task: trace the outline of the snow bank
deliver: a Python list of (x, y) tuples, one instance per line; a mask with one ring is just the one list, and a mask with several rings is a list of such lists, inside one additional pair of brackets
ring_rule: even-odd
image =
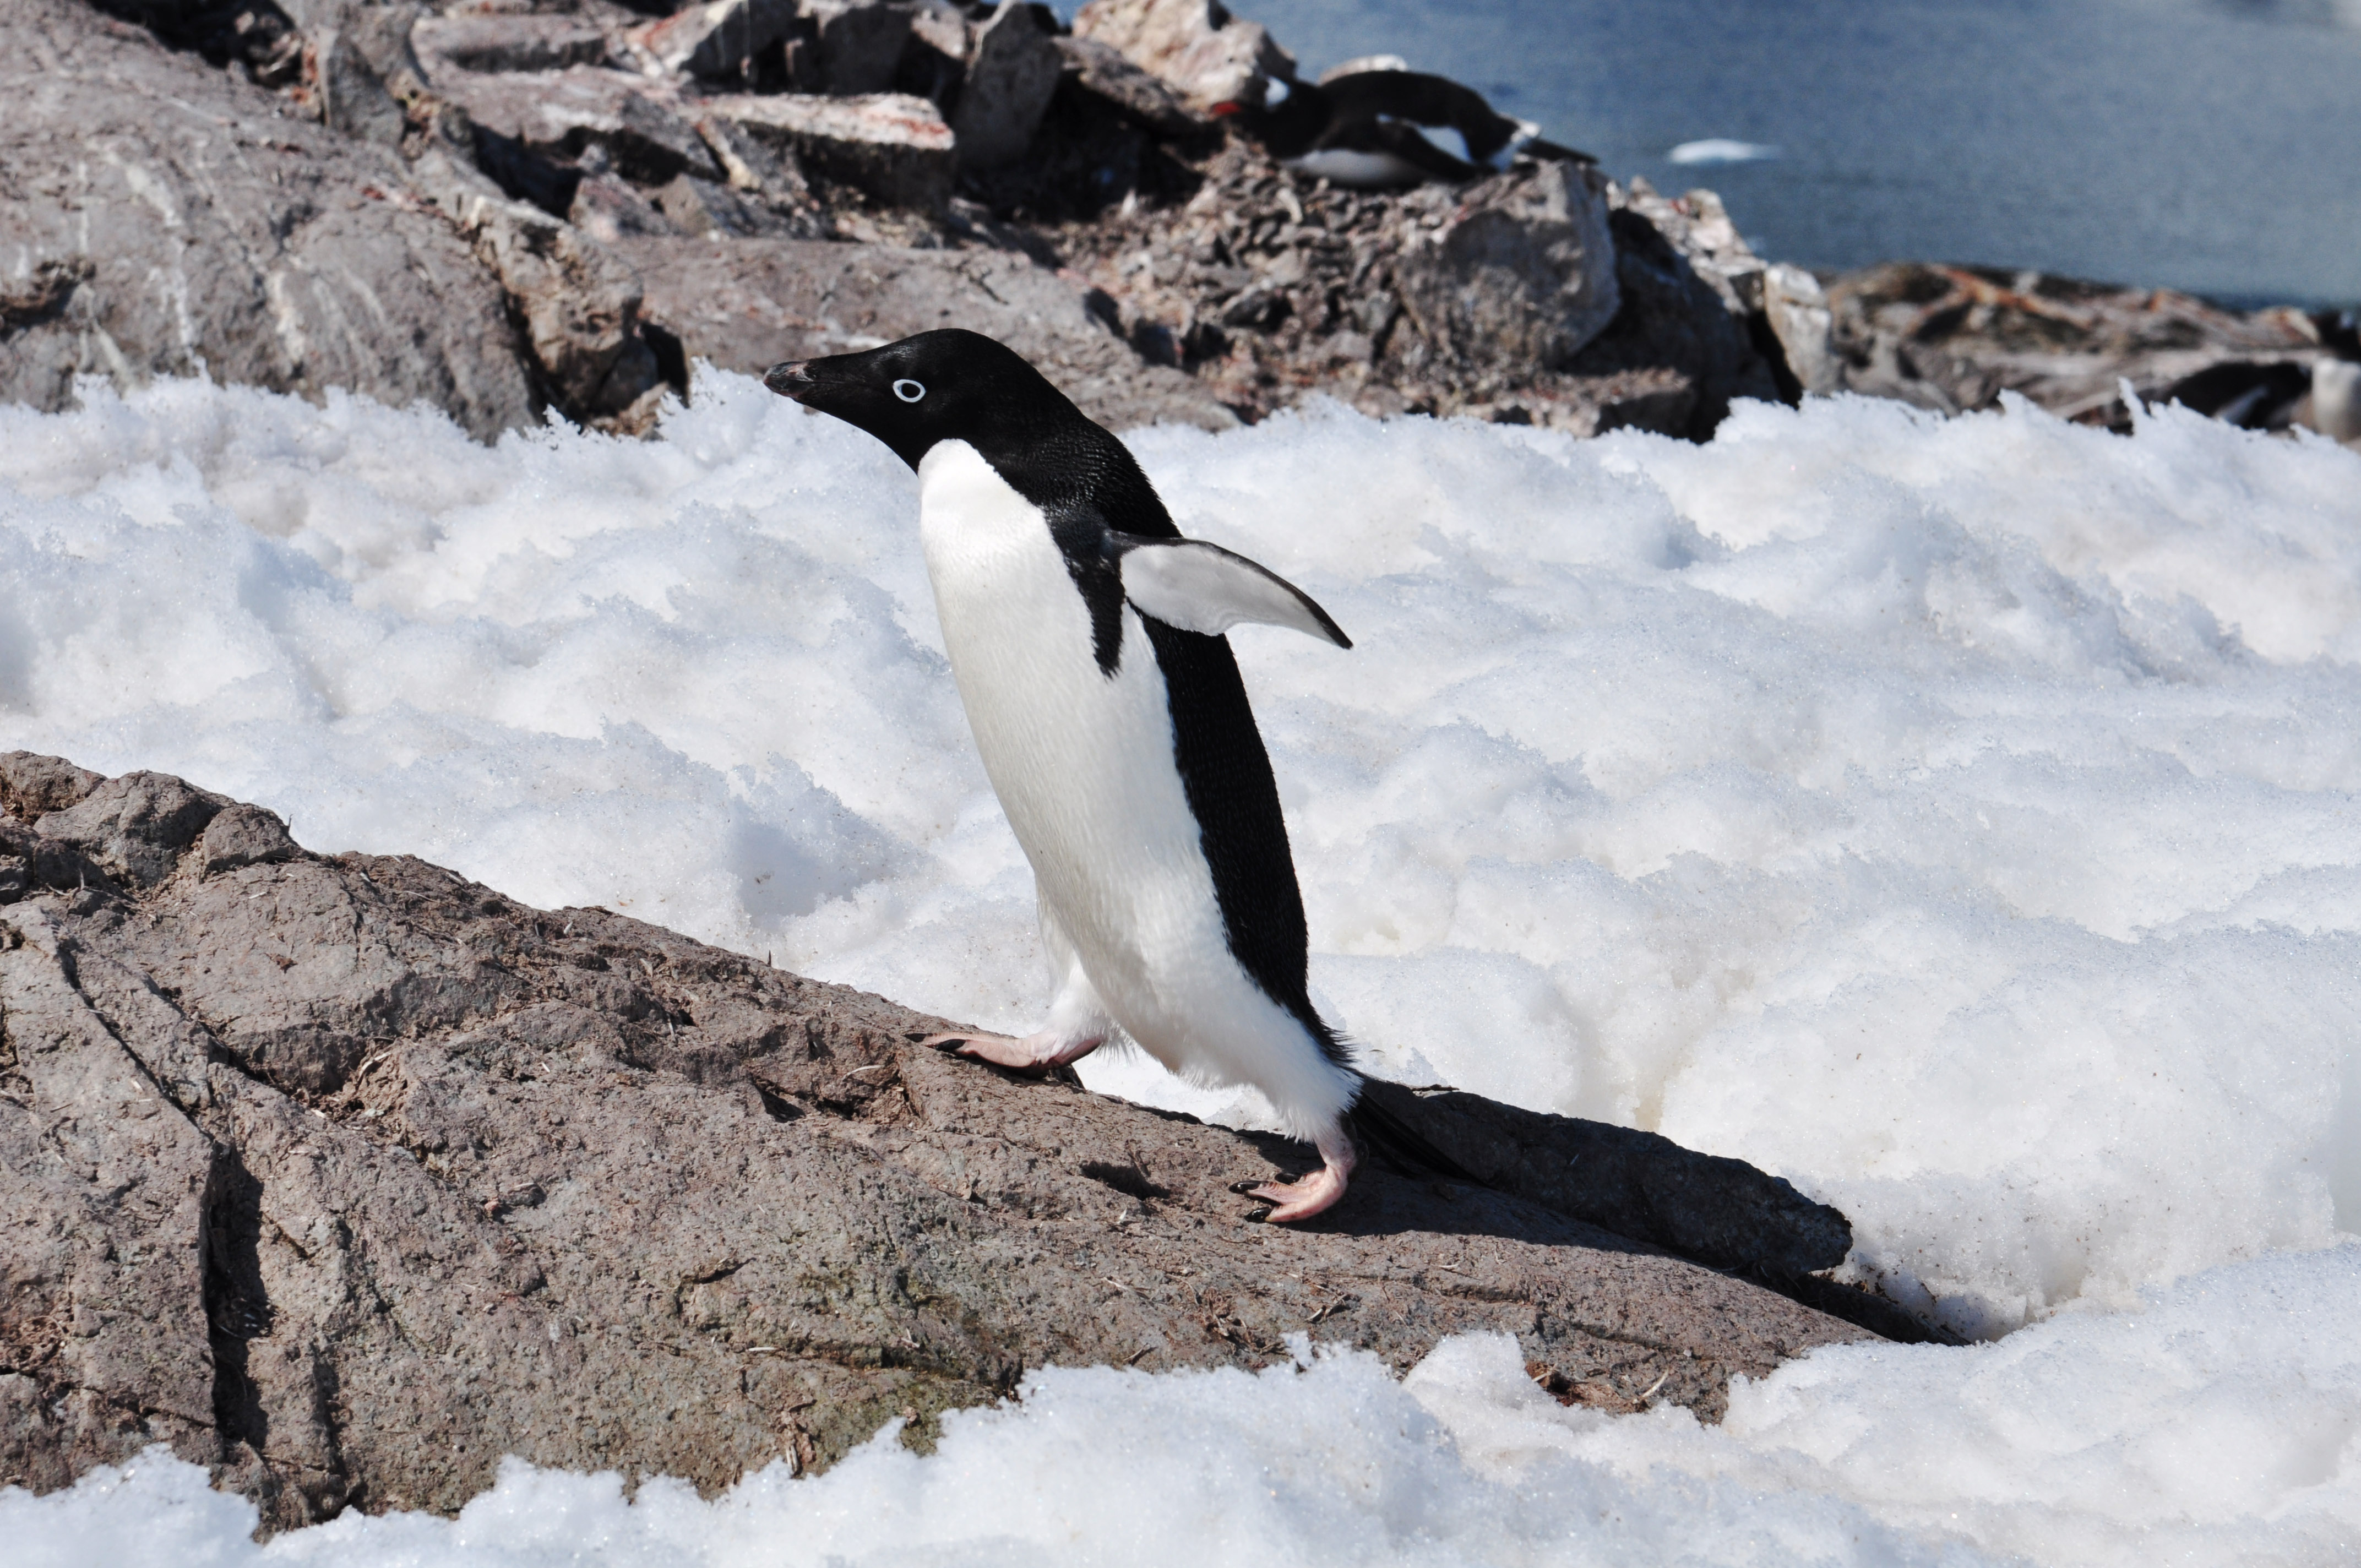
[[(1314, 993), (1388, 1072), (1627, 1124), (1765, 1165), (1854, 1217), (1857, 1272), (1973, 1334), (2039, 1323), (2065, 1358), (2100, 1357), (2098, 1316), (2184, 1275), (2361, 1231), (2361, 457), (2317, 440), (2275, 441), (2165, 410), (2125, 441), (2025, 408), (1943, 422), (1867, 400), (1741, 410), (1710, 446), (1314, 412), (1220, 436), (1156, 430), (1133, 440), (1184, 529), (1257, 557), (1317, 596), (1357, 641), (1349, 654), (1267, 628), (1235, 634), (1287, 799), (1312, 924)], [(177, 383), (58, 417), (0, 410), (0, 740), (106, 768), (159, 767), (282, 810), (307, 845), (422, 852), (534, 903), (598, 903), (983, 1025), (1029, 1025), (1041, 996), (1027, 871), (970, 751), (916, 550), (912, 478), (873, 443), (730, 377), (708, 377), (654, 444), (552, 433), (478, 448), (434, 415)], [(1085, 1064), (1097, 1086), (1243, 1121), (1254, 1097), (1189, 1091), (1137, 1057)], [(2257, 1266), (2299, 1297), (2329, 1280), (2279, 1258)], [(1875, 1358), (1828, 1363), (1844, 1387), (1875, 1387)]]

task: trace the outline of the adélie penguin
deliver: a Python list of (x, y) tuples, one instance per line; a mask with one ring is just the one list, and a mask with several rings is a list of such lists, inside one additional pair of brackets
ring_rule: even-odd
[(1213, 105), (1213, 114), (1231, 118), (1286, 167), (1349, 188), (1378, 188), (1439, 181), (1459, 182), (1507, 169), (1520, 157), (1592, 162), (1588, 155), (1540, 139), (1535, 125), (1499, 114), (1475, 90), (1444, 77), (1396, 69), (1373, 69), (1333, 76), (1318, 83), (1290, 82), (1273, 77), (1262, 83), (1260, 102), (1233, 101)]
[(1058, 982), (1046, 1021), (1027, 1036), (936, 1036), (929, 1041), (1007, 1068), (1043, 1069), (1083, 1058), (1118, 1027), (1170, 1070), (1200, 1082), (1251, 1085), (1265, 1092), (1290, 1133), (1316, 1146), (1323, 1168), (1296, 1181), (1239, 1187), (1275, 1205), (1268, 1219), (1294, 1222), (1323, 1212), (1343, 1195), (1356, 1158), (1346, 1123), (1362, 1083), (1341, 1040), (1307, 997), (1307, 927), (1273, 774), (1224, 632), (1242, 622), (1270, 623), (1349, 649), (1338, 625), (1304, 593), (1247, 558), (1180, 535), (1133, 455), (1013, 350), (980, 334), (946, 328), (857, 353), (778, 365), (764, 377), (769, 389), (875, 435), (919, 476), (920, 537), (950, 664), (987, 773), (1036, 875), (1041, 938)]

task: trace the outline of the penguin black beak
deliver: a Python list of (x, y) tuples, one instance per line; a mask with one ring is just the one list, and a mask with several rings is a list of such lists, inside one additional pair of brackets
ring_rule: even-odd
[(784, 362), (770, 367), (763, 378), (763, 385), (775, 393), (799, 401), (816, 384), (807, 367), (807, 362)]

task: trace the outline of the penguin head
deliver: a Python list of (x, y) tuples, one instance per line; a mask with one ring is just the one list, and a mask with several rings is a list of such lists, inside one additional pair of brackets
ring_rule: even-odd
[(769, 389), (854, 425), (880, 440), (914, 469), (937, 442), (963, 440), (982, 449), (1026, 443), (1085, 416), (1022, 356), (993, 338), (961, 329), (941, 329), (913, 335), (869, 351), (774, 365), (763, 378)]

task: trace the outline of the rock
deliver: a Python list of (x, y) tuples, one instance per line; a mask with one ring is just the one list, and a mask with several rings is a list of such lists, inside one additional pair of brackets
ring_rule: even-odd
[(1092, 0), (1073, 16), (1073, 36), (1106, 42), (1137, 66), (1170, 84), (1185, 99), (1201, 107), (1234, 99), (1259, 102), (1263, 86), (1269, 79), (1294, 80), (1294, 58), (1272, 40), (1263, 26), (1234, 17), (1218, 0)]
[(1437, 227), (1421, 232), (1396, 261), (1395, 274), (1403, 304), (1434, 351), (1464, 359), (1496, 357), (1545, 370), (1563, 370), (1615, 315), (1620, 304), (1604, 180), (1587, 166), (1558, 161), (1521, 168), (1448, 193), (1449, 214)]
[(1832, 393), (1841, 386), (1841, 370), (1835, 355), (1832, 338), (1833, 315), (1818, 281), (1806, 269), (1784, 263), (1769, 266), (1763, 272), (1763, 311), (1801, 391), (1819, 395)]
[(631, 72), (577, 65), (558, 72), (467, 74), (437, 84), (437, 90), (484, 131), (511, 139), (529, 152), (546, 159), (576, 160), (595, 146), (616, 173), (641, 184), (663, 184), (685, 171), (708, 179), (722, 179), (721, 171), (687, 117), (676, 110), (676, 92), (669, 85)]
[(961, 164), (986, 170), (1007, 164), (1024, 154), (1057, 88), (1062, 62), (1058, 48), (1036, 19), (1035, 8), (1025, 0), (1003, 0), (990, 20), (977, 33), (951, 123)]
[(236, 803), (217, 812), (207, 824), (196, 842), (202, 873), (211, 875), (252, 865), (280, 862), (294, 858), (299, 852), (281, 817), (263, 807)]
[(618, 247), (649, 282), (643, 313), (678, 337), (687, 356), (756, 376), (781, 360), (850, 351), (943, 325), (961, 325), (997, 337), (1034, 362), (1092, 417), (1118, 429), (1165, 422), (1221, 430), (1237, 422), (1203, 386), (1175, 369), (1148, 364), (1091, 313), (1082, 296), (1059, 277), (1020, 255), (751, 239), (729, 246), (642, 240)]
[(304, 86), (324, 126), (334, 130), (390, 147), (399, 146), (407, 121), (402, 108), (371, 63), (363, 38), (352, 27), (333, 25), (307, 30), (302, 67)]
[(797, 22), (794, 0), (711, 0), (710, 4), (692, 5), (670, 16), (632, 29), (625, 36), (629, 44), (648, 64), (651, 73), (681, 72), (709, 78), (743, 77), (756, 56), (785, 40)]
[[(1701, 441), (1710, 436), (1737, 398), (1779, 401), (1780, 385), (1754, 342), (1752, 313), (1710, 256), (1684, 251), (1641, 211), (1626, 203), (1609, 214), (1622, 309), (1576, 359), (1573, 368), (1582, 375), (1611, 377), (1635, 372), (1670, 372), (1677, 378), (1678, 396), (1666, 387), (1642, 427)], [(1752, 287), (1759, 289), (1759, 266)]]
[(696, 126), (725, 172), (730, 189), (761, 201), (782, 225), (780, 237), (830, 238), (833, 225), (807, 186), (793, 150), (785, 145), (764, 146), (728, 119), (709, 115), (698, 120)]
[(0, 752), (0, 812), (29, 822), (49, 812), (65, 810), (79, 804), (106, 780), (104, 775), (56, 758), (18, 751)]
[(2117, 287), (2026, 271), (1898, 262), (1844, 274), (1826, 284), (1843, 388), (1949, 412), (1993, 407), (2002, 391), (2014, 391), (2065, 418), (2128, 430), (2131, 417), (2120, 392), (2125, 380), (2142, 400), (2161, 400), (2169, 389), (2213, 366), (2248, 361), (2309, 365), (2319, 354), (2319, 331), (2301, 313), (2283, 309), (2238, 313), (2176, 291)]
[(608, 246), (627, 236), (670, 235), (685, 232), (636, 187), (610, 173), (585, 177), (577, 183), (566, 220), (589, 239)]
[[(638, 405), (659, 391), (660, 366), (639, 331), (640, 279), (610, 252), (574, 225), (525, 203), (509, 200), (474, 170), (464, 167), (448, 143), (425, 150), (413, 166), (412, 180), (493, 270), (524, 330), (527, 343), (553, 401), (576, 420), (644, 416)], [(443, 133), (454, 140), (457, 133), (446, 125)]]
[(808, 214), (781, 211), (769, 203), (743, 196), (730, 187), (683, 174), (652, 194), (652, 201), (674, 232), (693, 236), (817, 238), (825, 235), (824, 227), (812, 222)]
[(1203, 132), (1211, 122), (1194, 114), (1161, 80), (1135, 65), (1112, 46), (1098, 38), (1062, 37), (1053, 39), (1066, 77), (1083, 92), (1093, 94), (1144, 128), (1163, 137), (1187, 137)]
[(397, 156), (291, 115), (285, 99), (178, 54), (66, 0), (14, 0), (0, 8), (0, 82), (12, 106), (0, 135), (0, 399), (53, 410), (70, 405), (76, 375), (103, 375), (127, 390), (160, 375), (197, 375), (318, 398), (339, 387), (397, 407), (424, 399), (480, 437), (536, 422), (539, 408), (499, 288), (445, 222), (412, 196)]
[(880, 93), (849, 99), (800, 94), (727, 95), (708, 99), (699, 106), (706, 116), (729, 123), (756, 141), (791, 152), (801, 168), (855, 189), (888, 205), (932, 213), (949, 200), (954, 171), (954, 142), (951, 131), (930, 102), (903, 94)]
[(894, 87), (900, 60), (911, 30), (911, 14), (906, 7), (881, 0), (802, 0), (802, 11), (816, 39), (818, 69), (824, 92), (841, 96), (886, 93)]
[(150, 888), (172, 872), (180, 858), (224, 807), (233, 804), (225, 797), (196, 790), (170, 775), (137, 772), (102, 784), (72, 806), (42, 814), (33, 823), (42, 837), (86, 856), (117, 882), (133, 888)]
[(555, 71), (578, 65), (598, 66), (608, 61), (609, 47), (605, 31), (571, 15), (474, 14), (423, 17), (413, 28), (410, 39), (431, 83), (438, 83), (455, 70), (481, 73)]
[[(537, 1464), (683, 1475), (709, 1492), (778, 1457), (800, 1470), (831, 1464), (897, 1413), (923, 1446), (946, 1409), (1004, 1398), (1031, 1366), (1096, 1364), (1165, 1368), (1285, 1365), (1288, 1335), (1357, 1346), (1406, 1368), (1448, 1332), (1512, 1332), (1545, 1387), (1611, 1409), (1670, 1401), (1717, 1420), (1729, 1383), (1819, 1345), (1868, 1337), (1849, 1323), (1566, 1211), (1586, 1206), (1637, 1231), (1691, 1236), (1736, 1271), (1830, 1266), (1848, 1245), (1842, 1219), (1763, 1174), (1653, 1139), (1444, 1094), (1388, 1091), (1393, 1116), (1507, 1191), (1399, 1175), (1374, 1151), (1335, 1217), (1301, 1230), (1248, 1224), (1230, 1181), (1304, 1164), (1308, 1150), (1087, 1093), (1066, 1074), (1027, 1081), (909, 1043), (942, 1023), (844, 988), (818, 984), (600, 910), (536, 911), (408, 857), (285, 855), (210, 872), (210, 837), (137, 894), (33, 885), (0, 909), (0, 1158), (17, 1223), (2, 1231), (0, 1470), (45, 1493), (160, 1440), (262, 1506), (266, 1530), (310, 1522), (350, 1505), (456, 1512), (511, 1453)], [(1565, 1175), (1597, 1161), (1614, 1172), (1595, 1185)], [(172, 858), (162, 837), (132, 858)]]

